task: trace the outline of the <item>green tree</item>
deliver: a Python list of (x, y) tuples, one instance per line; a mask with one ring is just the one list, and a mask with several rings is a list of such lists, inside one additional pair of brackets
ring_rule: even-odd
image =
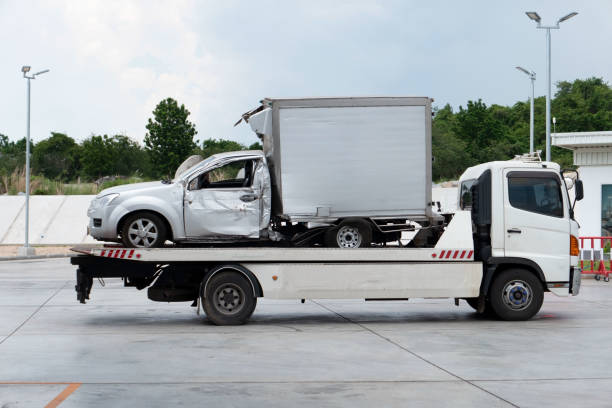
[(205, 158), (217, 153), (226, 152), (246, 150), (262, 150), (262, 145), (258, 142), (256, 142), (248, 146), (248, 147), (238, 142), (230, 140), (220, 139), (207, 139), (202, 142), (201, 148), (200, 146), (196, 147), (195, 153), (200, 155)]
[(433, 169), (432, 175), (434, 180), (451, 179), (455, 178), (464, 171), (470, 162), (470, 158), (466, 150), (466, 143), (457, 137), (453, 130), (456, 121), (451, 106), (447, 104), (443, 109), (435, 109), (435, 115), (432, 125), (432, 153), (434, 160), (432, 165)]
[[(556, 132), (565, 132), (603, 131), (612, 129), (612, 88), (600, 78), (589, 78), (584, 80), (578, 79), (572, 82), (562, 81), (557, 84), (557, 91), (551, 105), (552, 114), (556, 119)], [(573, 162), (572, 154), (569, 150), (553, 147), (552, 152), (552, 159), (565, 167), (571, 166)]]
[(91, 179), (96, 179), (102, 176), (117, 175), (129, 176), (138, 173), (141, 175), (147, 174), (150, 170), (147, 155), (140, 145), (125, 135), (103, 136), (93, 135), (82, 142), (81, 154), (82, 174)]
[(225, 152), (245, 150), (246, 148), (245, 146), (235, 141), (230, 140), (218, 139), (207, 139), (202, 142), (202, 146), (197, 148), (196, 153), (205, 158), (218, 153)]
[(188, 120), (189, 112), (184, 105), (179, 105), (173, 98), (167, 98), (159, 103), (153, 112), (154, 118), (148, 120), (146, 127), (148, 131), (145, 137), (144, 142), (152, 164), (154, 174), (159, 177), (171, 177), (179, 166), (193, 151), (196, 146), (193, 139), (197, 132), (194, 124)]
[(248, 146), (247, 150), (263, 150), (263, 147), (261, 143), (259, 142), (255, 142)]
[[(17, 168), (22, 168), (25, 164), (26, 139), (23, 138), (15, 142), (10, 140), (6, 135), (0, 133), (0, 174), (4, 175), (12, 173)], [(31, 151), (33, 151), (33, 144), (30, 142)]]
[(51, 136), (37, 143), (34, 147), (32, 155), (32, 166), (33, 172), (39, 173), (50, 179), (67, 180), (73, 179), (77, 176), (80, 162), (79, 158), (80, 154), (80, 146), (71, 138), (63, 133), (51, 132)]

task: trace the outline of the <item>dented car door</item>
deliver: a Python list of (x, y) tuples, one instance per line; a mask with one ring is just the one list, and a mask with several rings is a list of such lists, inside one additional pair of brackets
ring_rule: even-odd
[(184, 221), (186, 234), (189, 239), (198, 239), (230, 237), (259, 238), (260, 220), (262, 213), (262, 193), (261, 184), (256, 176), (260, 160), (240, 159), (222, 165), (194, 176), (188, 181), (185, 193), (184, 208)]

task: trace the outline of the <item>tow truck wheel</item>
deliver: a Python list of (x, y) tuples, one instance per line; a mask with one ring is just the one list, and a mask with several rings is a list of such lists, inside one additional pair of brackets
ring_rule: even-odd
[(160, 217), (152, 213), (144, 212), (140, 212), (128, 216), (123, 224), (121, 232), (121, 239), (124, 246), (131, 248), (145, 248), (160, 247), (164, 245), (167, 237), (167, 232), (166, 225)]
[(543, 302), (544, 292), (542, 284), (538, 278), (532, 273), (523, 269), (510, 269), (500, 272), (492, 284), (489, 293), (490, 304), (496, 316), (503, 320), (512, 321), (528, 320), (536, 314), (540, 309)]
[(348, 219), (343, 221), (338, 226), (328, 230), (325, 235), (325, 242), (328, 247), (352, 248), (369, 247), (372, 241), (372, 230), (370, 225), (366, 221), (359, 219)]
[(257, 304), (257, 299), (254, 295), (254, 291), (251, 283), (240, 274), (232, 271), (218, 273), (212, 276), (204, 286), (205, 292), (202, 301), (203, 307), (209, 321), (217, 325), (240, 325), (246, 323), (252, 314)]

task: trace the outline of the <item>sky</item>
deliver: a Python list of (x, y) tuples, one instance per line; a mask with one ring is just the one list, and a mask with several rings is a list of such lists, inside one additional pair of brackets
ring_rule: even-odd
[(515, 69), (517, 65), (536, 71), (536, 96), (546, 94), (546, 35), (525, 15), (525, 11), (537, 11), (546, 25), (574, 10), (580, 13), (552, 32), (552, 83), (567, 80), (596, 76), (612, 82), (612, 0), (568, 1), (494, 1), (474, 0), (433, 2), (400, 0), (215, 1), (197, 0), (148, 1), (126, 0), (68, 0), (38, 1), (0, 0), (0, 132), (14, 141), (26, 135), (26, 80), (22, 77), (21, 66), (32, 65), (32, 72), (51, 69), (32, 82), (31, 138), (36, 142), (60, 131), (79, 141), (95, 134), (125, 134), (141, 143), (146, 133), (145, 126), (155, 107), (163, 98), (171, 97), (187, 107), (199, 133), (195, 139), (223, 138), (249, 145), (257, 140), (247, 125), (233, 126), (243, 112), (257, 106), (263, 97), (396, 95), (401, 96), (427, 96), (435, 99), (434, 106), (452, 105), (456, 109), (480, 98), (487, 104), (510, 105), (530, 97), (530, 78)]

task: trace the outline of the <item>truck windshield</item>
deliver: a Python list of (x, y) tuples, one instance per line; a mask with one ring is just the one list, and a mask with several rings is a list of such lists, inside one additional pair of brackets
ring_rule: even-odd
[(470, 180), (466, 180), (461, 183), (460, 192), (460, 200), (459, 207), (463, 210), (467, 210), (471, 209), (472, 205), (472, 195), (471, 188), (476, 180), (471, 178)]

